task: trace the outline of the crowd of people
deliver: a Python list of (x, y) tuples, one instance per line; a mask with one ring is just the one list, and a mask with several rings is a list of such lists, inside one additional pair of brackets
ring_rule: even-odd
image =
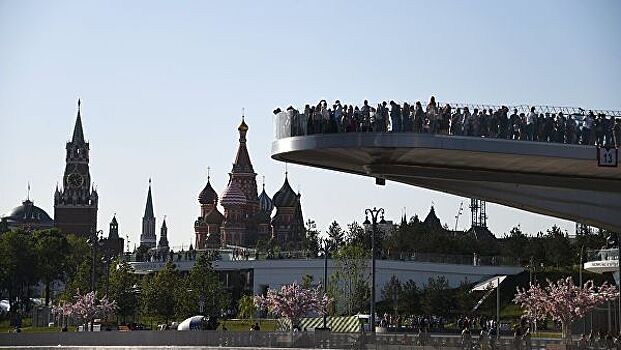
[(419, 331), (439, 331), (443, 329), (446, 321), (443, 317), (434, 315), (421, 315), (397, 316), (385, 313), (377, 319), (379, 327), (392, 328), (399, 330), (404, 329), (410, 330), (414, 332)]
[(331, 108), (324, 99), (316, 105), (307, 104), (301, 112), (291, 106), (282, 114), (279, 107), (274, 111), (275, 115), (287, 115), (279, 122), (278, 138), (284, 137), (328, 133), (371, 132), (406, 132), (480, 137), (573, 144), (594, 145), (614, 145), (619, 146), (621, 138), (621, 118), (616, 112), (611, 115), (600, 112), (579, 110), (551, 112), (533, 106), (527, 110), (502, 106), (497, 107), (455, 106), (437, 103), (433, 95), (424, 108), (419, 100), (411, 105), (406, 102), (401, 104), (394, 101), (378, 103), (374, 108), (366, 99), (361, 106), (344, 105), (337, 99)]
[(614, 335), (613, 333), (602, 331), (596, 332), (592, 331), (587, 334), (583, 334), (578, 341), (578, 349), (582, 350), (591, 349), (621, 349), (621, 334)]

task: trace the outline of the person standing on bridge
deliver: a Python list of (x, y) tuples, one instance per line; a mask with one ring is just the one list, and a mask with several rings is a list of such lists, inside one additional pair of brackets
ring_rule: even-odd
[(401, 130), (401, 110), (400, 105), (391, 100), (390, 103), (391, 107), (390, 114), (391, 132), (400, 132)]
[(489, 121), (487, 124), (488, 129), (489, 137), (493, 138), (497, 138), (498, 136), (498, 111), (494, 112), (491, 108), (487, 110), (489, 117)]
[(331, 121), (331, 131), (337, 133), (342, 132), (342, 127), (341, 123), (343, 112), (343, 108), (339, 100), (336, 100), (334, 106), (333, 104), (334, 112), (333, 117)]
[(325, 100), (321, 100), (320, 103), (321, 124), (321, 133), (327, 133), (329, 129), (330, 119), (330, 113), (327, 106), (327, 102)]
[(370, 120), (371, 108), (368, 103), (368, 100), (364, 100), (363, 105), (360, 110), (361, 114), (360, 127), (360, 131), (365, 132), (370, 131)]
[(426, 110), (427, 117), (429, 121), (429, 132), (432, 133), (436, 133), (437, 124), (437, 118), (438, 110), (436, 102), (434, 96), (431, 96), (428, 104)]
[(413, 128), (412, 118), (410, 106), (407, 102), (404, 102), (403, 106), (402, 115), (402, 131), (405, 132), (412, 132)]
[(415, 105), (414, 118), (414, 132), (418, 133), (422, 133), (423, 132), (423, 128), (425, 121), (425, 114), (422, 108), (422, 105), (420, 101), (417, 101)]
[(468, 107), (464, 107), (463, 124), (463, 129), (462, 134), (466, 136), (472, 136), (472, 116), (470, 112)]
[(449, 132), (451, 113), (452, 107), (447, 103), (443, 108), (441, 112), (441, 116), (439, 120), (440, 122), (440, 133), (448, 136)]
[(610, 117), (615, 119), (614, 129), (614, 133), (615, 143), (617, 147), (621, 146), (621, 118), (618, 118)]
[(603, 136), (605, 140), (603, 144), (610, 146), (616, 145), (613, 139), (614, 129), (614, 121), (612, 117), (608, 118), (604, 114), (602, 123), (603, 131)]
[(594, 115), (592, 111), (588, 111), (590, 112), (585, 116), (581, 134), (582, 134), (582, 142), (580, 142), (584, 145), (590, 145), (591, 143), (591, 134), (593, 126), (594, 120)]
[(535, 107), (531, 107), (530, 112), (527, 116), (526, 119), (526, 126), (527, 140), (529, 141), (533, 141), (534, 139), (534, 131), (535, 131), (534, 127), (535, 123), (535, 119), (537, 118), (537, 114), (535, 111)]
[(453, 135), (460, 136), (462, 133), (463, 123), (463, 119), (462, 121), (463, 116), (460, 108), (457, 108), (455, 113), (452, 115), (450, 125), (450, 134)]
[(385, 132), (388, 121), (387, 122), (388, 116), (388, 112), (387, 103), (388, 102), (384, 101), (382, 103), (378, 105), (377, 111), (375, 115), (375, 130), (373, 131), (380, 132)]

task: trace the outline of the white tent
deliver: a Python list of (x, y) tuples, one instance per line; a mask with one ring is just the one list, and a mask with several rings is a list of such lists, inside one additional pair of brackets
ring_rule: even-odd
[(0, 313), (8, 313), (10, 310), (10, 304), (8, 300), (0, 300)]
[(494, 289), (507, 278), (506, 274), (501, 276), (495, 276), (488, 279), (479, 283), (473, 287), (471, 291), (481, 291), (492, 290)]
[[(487, 291), (487, 292), (474, 308), (473, 311), (477, 309), (492, 292), (494, 290), (496, 290), (496, 323), (497, 327), (500, 327), (500, 284), (508, 277), (505, 275), (501, 275), (499, 276), (495, 276), (488, 279), (479, 283), (472, 288), (470, 292), (479, 291)], [(496, 331), (496, 337), (498, 338), (500, 333), (499, 331)]]
[(194, 316), (186, 319), (178, 325), (177, 329), (178, 331), (191, 330), (201, 330), (203, 325), (203, 321), (205, 317), (200, 315), (198, 316)]

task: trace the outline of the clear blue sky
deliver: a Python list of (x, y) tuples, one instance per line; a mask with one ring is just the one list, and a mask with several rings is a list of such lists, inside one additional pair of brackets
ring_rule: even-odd
[[(8, 212), (26, 197), (27, 182), (31, 181), (34, 202), (53, 216), (53, 191), (64, 170), (65, 143), (70, 137), (75, 118), (77, 98), (82, 98), (84, 131), (91, 144), (91, 175), (100, 193), (99, 226), (106, 230), (115, 211), (123, 234), (138, 242), (149, 176), (153, 178), (153, 195), (158, 228), (166, 214), (171, 245), (188, 244), (193, 241), (193, 223), (199, 213), (197, 197), (206, 180), (207, 165), (212, 168), (212, 180), (219, 193), (224, 189), (237, 147), (237, 130), (242, 108), (246, 109), (250, 153), (256, 172), (265, 177), (270, 196), (282, 185), (285, 165), (270, 159), (273, 108), (339, 98), (346, 103), (389, 99), (414, 101), (436, 95), (439, 100), (505, 104), (545, 104), (617, 109), (621, 108), (621, 1), (384, 1), (380, 2), (348, 1), (16, 1), (0, 1), (0, 213)], [(355, 219), (362, 222), (364, 208), (375, 205), (386, 207), (389, 219), (398, 220), (405, 206), (409, 215), (425, 216), (433, 202), (442, 221), (454, 226), (454, 217), (463, 198), (389, 182), (386, 187), (376, 187), (372, 179), (297, 166), (289, 166), (291, 185), (301, 190), (305, 217), (315, 219), (323, 230), (334, 218), (344, 226)], [(555, 223), (573, 231), (573, 223), (489, 204), (489, 225), (499, 236), (519, 224), (528, 232), (543, 230)], [(469, 211), (460, 220), (460, 228), (469, 226)]]

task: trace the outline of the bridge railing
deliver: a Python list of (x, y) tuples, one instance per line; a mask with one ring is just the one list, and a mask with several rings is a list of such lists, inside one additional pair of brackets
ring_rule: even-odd
[[(381, 132), (417, 133), (493, 138), (512, 140), (591, 145), (619, 145), (621, 140), (621, 111), (603, 110), (586, 111), (578, 107), (532, 106), (522, 105), (506, 107), (506, 113), (498, 113), (504, 106), (480, 104), (452, 103), (450, 112), (444, 112), (441, 107), (433, 114), (410, 112), (404, 114), (400, 104), (394, 115), (389, 109), (371, 108), (364, 111), (358, 109), (351, 112), (345, 110), (337, 112), (330, 109), (319, 111), (312, 111), (307, 108), (303, 113), (291, 107), (285, 111), (275, 111), (274, 124), (274, 134), (276, 139), (317, 134)], [(473, 112), (476, 109), (487, 113), (475, 115), (455, 114), (457, 108)], [(536, 114), (533, 118), (527, 117), (533, 107)], [(513, 115), (514, 108), (518, 112)], [(493, 112), (487, 114), (488, 109)], [(594, 113), (587, 117), (590, 112)]]
[(585, 256), (585, 262), (598, 261), (605, 261), (614, 260), (614, 261), (618, 260), (619, 252), (617, 248), (611, 248), (609, 249), (587, 250)]

